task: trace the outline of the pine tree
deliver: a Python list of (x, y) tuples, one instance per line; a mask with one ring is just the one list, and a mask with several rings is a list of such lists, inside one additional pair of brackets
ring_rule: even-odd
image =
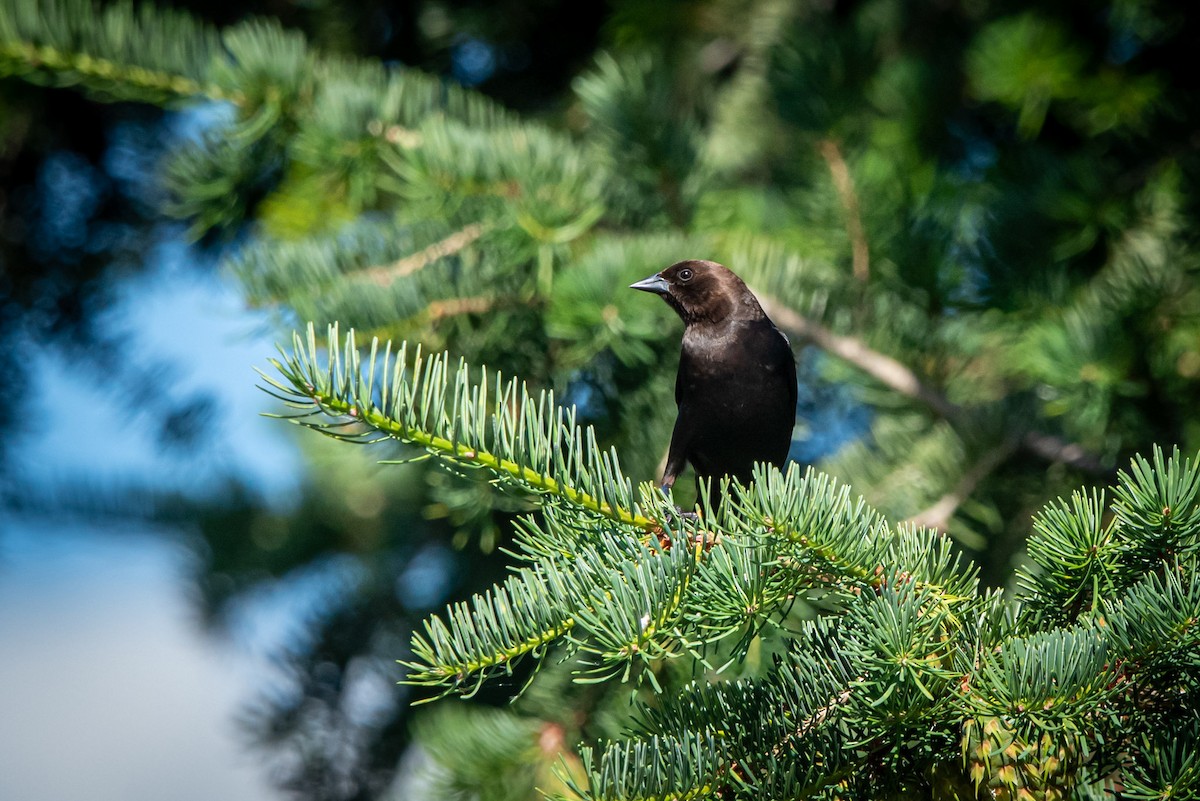
[[(72, 0), (12, 0), (0, 9), (0, 74), (80, 89), (103, 100), (222, 104), (228, 118), (163, 165), (172, 208), (198, 236), (253, 225), (254, 240), (229, 261), (252, 302), (277, 309), (286, 324), (330, 323), (517, 374), (569, 403), (452, 369), (446, 358), (379, 353), (367, 363), (334, 335), (326, 370), (313, 333), (282, 362), (277, 392), (343, 417), (333, 433), (409, 440), (467, 475), (451, 484), (428, 472), (429, 497), (473, 532), (493, 508), (529, 512), (503, 539), (522, 561), (505, 582), (431, 620), (405, 659), (416, 683), (459, 694), (512, 677), (514, 693), (544, 664), (511, 712), (479, 714), (479, 727), (426, 727), (447, 793), (490, 777), (465, 764), (455, 738), (539, 736), (531, 751), (496, 742), (493, 765), (541, 764), (572, 738), (638, 734), (566, 757), (565, 789), (592, 797), (967, 794), (1087, 795), (1106, 780), (1132, 798), (1194, 793), (1195, 692), (1194, 467), (1153, 443), (1196, 445), (1200, 373), (1195, 151), (1194, 14), (1149, 3), (936, 6), (884, 2), (832, 7), (771, 1), (697, 3), (703, 13), (625, 5), (613, 20), (615, 46), (575, 81), (567, 114), (532, 120), (420, 71), (318, 52), (302, 36), (262, 19), (220, 30), (173, 11)], [(672, 421), (670, 314), (622, 287), (669, 262), (695, 255), (726, 262), (750, 282), (801, 352), (806, 388), (849, 385), (870, 429), (809, 472), (763, 473), (746, 499), (693, 526), (635, 483), (652, 478)], [(1004, 583), (1037, 508), (1018, 600), (978, 589)], [(641, 703), (631, 724), (612, 684), (635, 687)], [(1072, 490), (1117, 479), (1113, 497)], [(957, 555), (956, 544), (979, 556), (979, 574)], [(740, 678), (708, 686), (720, 667)], [(801, 429), (801, 446), (827, 432)]]

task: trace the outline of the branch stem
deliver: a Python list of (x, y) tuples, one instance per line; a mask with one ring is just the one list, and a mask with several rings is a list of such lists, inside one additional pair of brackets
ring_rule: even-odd
[(818, 151), (827, 163), (834, 185), (845, 211), (847, 232), (850, 240), (852, 256), (852, 270), (855, 279), (862, 283), (866, 283), (870, 275), (870, 264), (869, 247), (862, 219), (860, 205), (849, 168), (838, 142), (830, 138), (820, 140), (817, 144)]
[(362, 411), (354, 404), (338, 397), (314, 394), (310, 398), (325, 412), (333, 415), (353, 417), (366, 425), (391, 437), (426, 449), (443, 458), (487, 468), (497, 473), (507, 475), (537, 493), (555, 495), (584, 510), (620, 523), (635, 526), (649, 532), (657, 530), (661, 525), (655, 521), (622, 508), (615, 508), (589, 494), (576, 489), (534, 469), (480, 450), (405, 425), (374, 408)]
[(908, 523), (944, 532), (958, 508), (975, 490), (981, 481), (989, 475), (1009, 458), (1019, 445), (1018, 441), (1011, 439), (985, 451), (963, 475), (952, 491), (944, 495), (927, 508), (909, 518)]
[(370, 267), (362, 272), (362, 277), (384, 287), (388, 286), (396, 279), (410, 275), (422, 269), (435, 261), (460, 252), (472, 244), (487, 232), (487, 227), (481, 223), (472, 223), (415, 253), (389, 264)]
[[(921, 402), (940, 417), (955, 425), (965, 424), (968, 420), (967, 411), (916, 375), (910, 368), (893, 358), (872, 349), (859, 339), (837, 334), (820, 324), (803, 316), (770, 296), (758, 295), (761, 305), (781, 329), (794, 336), (807, 341), (863, 371), (897, 393)], [(1079, 470), (1098, 475), (1108, 474), (1112, 470), (1099, 457), (1080, 445), (1050, 434), (1028, 431), (1019, 436), (1018, 446), (1050, 462), (1065, 464)]]
[(895, 359), (872, 349), (859, 339), (837, 334), (820, 324), (801, 315), (773, 298), (760, 295), (759, 300), (770, 317), (786, 332), (810, 342), (825, 351), (851, 364), (900, 394), (922, 402), (941, 417), (952, 422), (963, 418), (963, 410), (931, 386), (921, 380), (912, 370)]
[(72, 72), (89, 79), (111, 81), (117, 78), (130, 85), (180, 97), (204, 96), (214, 100), (224, 100), (240, 106), (246, 103), (243, 93), (227, 91), (212, 83), (204, 84), (178, 74), (121, 63), (97, 56), (61, 50), (48, 45), (40, 46), (31, 43), (8, 42), (0, 44), (0, 63), (11, 61), (25, 66), (44, 67), (61, 73)]

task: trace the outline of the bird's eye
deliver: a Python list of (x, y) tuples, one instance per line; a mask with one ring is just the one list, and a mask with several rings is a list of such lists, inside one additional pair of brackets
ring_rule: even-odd
[(691, 280), (693, 276), (693, 271), (688, 268), (684, 268), (679, 271), (678, 276), (681, 282), (687, 282)]

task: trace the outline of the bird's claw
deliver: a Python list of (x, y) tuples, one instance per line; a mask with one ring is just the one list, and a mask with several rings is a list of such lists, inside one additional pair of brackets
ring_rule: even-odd
[[(664, 522), (669, 524), (676, 519), (695, 522), (701, 519), (700, 514), (695, 511), (685, 511), (678, 505), (671, 503), (667, 511), (667, 516)], [(671, 500), (670, 489), (670, 485), (663, 484), (660, 488), (660, 490), (669, 502)]]

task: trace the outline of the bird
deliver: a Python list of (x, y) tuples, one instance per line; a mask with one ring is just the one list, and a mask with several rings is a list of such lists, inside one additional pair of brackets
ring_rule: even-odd
[[(787, 337), (775, 326), (745, 282), (725, 266), (709, 260), (683, 260), (629, 287), (660, 295), (685, 323), (674, 395), (678, 410), (660, 487), (668, 494), (687, 463), (692, 465), (699, 485), (727, 475), (745, 486), (751, 482), (754, 462), (783, 467), (789, 450), (795, 418), (798, 388), (795, 359)], [(713, 495), (709, 486), (714, 505), (721, 503), (720, 495)]]

